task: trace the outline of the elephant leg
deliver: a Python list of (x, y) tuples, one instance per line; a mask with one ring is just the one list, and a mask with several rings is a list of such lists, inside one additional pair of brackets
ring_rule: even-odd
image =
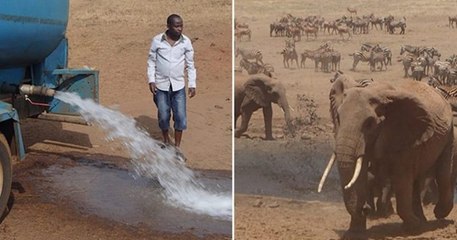
[(235, 101), (234, 114), (235, 114), (234, 125), (234, 126), (236, 130), (237, 123), (237, 119), (240, 117), (241, 113), (240, 111), (241, 103), (238, 102), (240, 101)]
[(413, 186), (414, 184), (412, 171), (407, 172), (407, 169), (397, 169), (398, 171), (392, 180), (395, 191), (397, 202), (397, 212), (400, 217), (403, 221), (405, 226), (408, 230), (416, 229), (421, 226), (421, 221), (415, 214), (412, 207), (413, 199)]
[(392, 187), (390, 181), (389, 181), (387, 185), (383, 188), (382, 197), (384, 202), (385, 210), (386, 217), (394, 213), (392, 201), (392, 197), (393, 193)]
[[(346, 240), (363, 239), (367, 239), (366, 232), (366, 217), (364, 217), (360, 218), (351, 216), (351, 218), (350, 229), (344, 233), (344, 234), (341, 238), (341, 240)], [(359, 226), (365, 226), (365, 229), (360, 229), (361, 227)]]
[(426, 222), (427, 220), (423, 212), (423, 210), (421, 200), (421, 190), (423, 187), (424, 186), (423, 181), (422, 179), (417, 179), (414, 184), (413, 191), (413, 197), (412, 201), (413, 201), (412, 207), (413, 205), (413, 210), (415, 214), (421, 221)]
[(453, 207), (453, 202), (455, 183), (455, 173), (453, 173), (453, 147), (452, 142), (445, 148), (438, 161), (437, 164), (436, 180), (438, 188), (438, 201), (434, 209), (435, 218), (440, 219), (445, 218), (449, 214)]
[(241, 115), (242, 119), (240, 128), (236, 130), (235, 135), (235, 137), (240, 138), (243, 133), (247, 131), (248, 125), (249, 122), (253, 112), (249, 111), (250, 112), (243, 112)]
[(367, 175), (368, 175), (367, 182), (367, 203), (371, 211), (370, 212), (370, 213), (374, 213), (376, 211), (376, 207), (374, 202), (374, 198), (375, 200), (377, 189), (378, 191), (376, 184), (375, 176), (369, 171)]
[(393, 207), (391, 199), (392, 197), (392, 191), (391, 184), (389, 180), (386, 180), (386, 182), (383, 182), (380, 187), (380, 195), (377, 201), (377, 212), (379, 216), (383, 217), (387, 217), (393, 213)]
[(274, 140), (272, 133), (272, 107), (271, 102), (268, 106), (264, 107), (263, 106), (263, 111), (265, 127), (265, 132), (266, 140)]
[(437, 203), (438, 191), (434, 177), (427, 177), (426, 181), (425, 179), (425, 184), (424, 188), (421, 193), (421, 196), (422, 202), (424, 205), (435, 204)]
[(260, 108), (255, 102), (251, 101), (248, 103), (243, 105), (241, 109), (241, 123), (240, 128), (235, 131), (235, 137), (240, 138), (243, 133), (247, 131), (249, 122), (252, 115), (254, 111)]

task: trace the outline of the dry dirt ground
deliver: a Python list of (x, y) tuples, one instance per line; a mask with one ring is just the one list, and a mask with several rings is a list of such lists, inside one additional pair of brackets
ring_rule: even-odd
[[(295, 16), (319, 15), (332, 20), (348, 14), (347, 7), (355, 7), (360, 15), (367, 15), (373, 13), (377, 16), (386, 16), (391, 14), (397, 17), (405, 16), (407, 20), (406, 35), (392, 35), (380, 30), (371, 30), (369, 34), (353, 36), (351, 40), (341, 40), (339, 36), (319, 33), (317, 40), (304, 38), (296, 44), (297, 51), (302, 53), (304, 49), (314, 50), (324, 43), (330, 40), (335, 50), (342, 52), (341, 70), (357, 79), (372, 78), (376, 81), (411, 81), (403, 78), (402, 65), (395, 60), (399, 54), (401, 44), (424, 45), (438, 48), (444, 59), (457, 52), (455, 42), (457, 31), (448, 27), (448, 15), (454, 15), (457, 4), (453, 1), (335, 1), (287, 0), (283, 1), (236, 1), (235, 6), (235, 16), (239, 21), (248, 23), (252, 32), (252, 41), (236, 42), (239, 47), (254, 47), (262, 51), (264, 62), (274, 65), (276, 78), (286, 85), (288, 101), (295, 110), (295, 117), (315, 112), (319, 119), (309, 126), (301, 126), (299, 136), (289, 138), (283, 131), (284, 119), (280, 108), (275, 105), (273, 109), (273, 131), (276, 141), (263, 141), (264, 133), (262, 111), (255, 112), (246, 135), (235, 140), (235, 239), (338, 239), (349, 226), (349, 216), (344, 207), (339, 185), (339, 180), (336, 170), (332, 171), (321, 194), (317, 194), (317, 187), (319, 180), (332, 151), (332, 125), (330, 120), (328, 95), (330, 86), (329, 78), (335, 73), (314, 72), (314, 63), (307, 59), (306, 69), (293, 67), (289, 69), (283, 68), (282, 57), (279, 53), (285, 45), (283, 37), (269, 37), (269, 24), (289, 13)], [(424, 209), (430, 222), (428, 229), (421, 233), (411, 236), (404, 233), (398, 215), (394, 215), (387, 219), (368, 220), (368, 234), (370, 239), (456, 239), (457, 235), (455, 221), (457, 217), (456, 207), (448, 217), (448, 221), (438, 222), (434, 220), (431, 206)], [(393, 53), (393, 64), (385, 71), (371, 73), (366, 63), (359, 63), (355, 72), (349, 70), (352, 66), (352, 58), (347, 55), (359, 49), (362, 42), (376, 42), (391, 48)], [(235, 78), (247, 78), (247, 72), (235, 72)], [(304, 103), (311, 107), (300, 111), (298, 106)], [(240, 59), (234, 61), (237, 66)]]
[[(137, 0), (133, 1), (113, 0), (70, 0), (70, 18), (67, 31), (69, 42), (69, 66), (74, 68), (88, 66), (100, 70), (100, 104), (115, 108), (137, 120), (139, 126), (145, 129), (156, 139), (160, 139), (155, 108), (148, 88), (146, 74), (146, 62), (152, 37), (166, 29), (166, 17), (173, 12), (183, 16), (186, 35), (194, 39), (195, 59), (198, 74), (197, 85), (197, 96), (188, 101), (188, 130), (183, 135), (182, 149), (188, 160), (187, 165), (196, 169), (219, 170), (230, 176), (232, 166), (231, 161), (231, 20), (232, 4), (230, 0), (210, 0), (196, 1)], [(75, 207), (71, 202), (51, 196), (47, 199), (41, 199), (42, 193), (37, 190), (38, 183), (30, 180), (38, 178), (46, 182), (38, 170), (59, 164), (71, 168), (75, 163), (72, 159), (84, 158), (100, 162), (110, 163), (117, 168), (129, 169), (129, 157), (119, 142), (105, 142), (105, 133), (95, 127), (31, 120), (23, 121), (22, 129), (28, 154), (25, 161), (14, 165), (14, 192), (15, 199), (12, 210), (0, 227), (0, 239), (192, 239), (196, 238), (221, 239), (230, 238), (230, 235), (211, 235), (195, 236), (191, 230), (174, 233), (151, 229), (146, 226), (133, 226), (101, 218)], [(117, 205), (113, 212), (123, 208)], [(59, 163), (63, 158), (68, 160), (63, 163)]]

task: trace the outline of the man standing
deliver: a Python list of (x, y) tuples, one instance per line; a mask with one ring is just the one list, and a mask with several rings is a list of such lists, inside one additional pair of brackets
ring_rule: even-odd
[(173, 113), (174, 128), (175, 136), (175, 147), (179, 149), (181, 142), (183, 130), (187, 129), (186, 106), (186, 98), (184, 74), (185, 67), (187, 68), (188, 88), (188, 92), (190, 99), (196, 95), (196, 71), (193, 58), (194, 53), (191, 41), (188, 37), (182, 34), (183, 28), (183, 20), (179, 15), (173, 14), (167, 18), (167, 30), (153, 38), (148, 59), (148, 77), (149, 87), (154, 97), (154, 101), (158, 109), (158, 116), (159, 126), (162, 131), (163, 141), (166, 145), (170, 144), (169, 131), (171, 112)]

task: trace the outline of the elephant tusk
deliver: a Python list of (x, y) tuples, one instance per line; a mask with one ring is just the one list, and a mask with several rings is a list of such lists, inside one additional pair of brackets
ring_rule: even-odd
[(360, 173), (362, 166), (362, 157), (359, 157), (357, 160), (355, 168), (354, 174), (351, 180), (344, 188), (344, 189), (348, 189), (348, 188), (352, 187), (352, 186), (356, 181)]
[(318, 189), (318, 193), (320, 193), (322, 189), (324, 183), (334, 163), (336, 157), (335, 153), (333, 153), (330, 159), (328, 164), (327, 165), (326, 169), (325, 169), (319, 184)]

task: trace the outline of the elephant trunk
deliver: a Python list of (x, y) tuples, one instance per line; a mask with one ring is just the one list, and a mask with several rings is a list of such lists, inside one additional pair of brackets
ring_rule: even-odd
[(343, 155), (337, 152), (337, 158), (338, 172), (339, 172), (344, 201), (346, 209), (351, 217), (349, 231), (362, 232), (366, 230), (366, 216), (369, 212), (364, 208), (367, 200), (367, 177), (366, 164), (362, 164), (362, 168), (360, 174), (352, 187), (347, 187), (349, 182), (354, 178), (354, 173), (357, 165), (355, 161), (353, 156)]
[(290, 112), (291, 108), (288, 103), (287, 99), (284, 97), (282, 97), (278, 102), (278, 104), (282, 109), (283, 110), (286, 123), (288, 130), (293, 134), (294, 131), (292, 123), (292, 119), (291, 114)]
[[(351, 222), (364, 222), (365, 216), (364, 209), (363, 208), (366, 202), (367, 188), (367, 165), (366, 161), (363, 161), (364, 149), (364, 144), (362, 140), (355, 140), (352, 138), (340, 137), (341, 135), (336, 138), (336, 147), (335, 152), (338, 169), (345, 205), (347, 210), (350, 214), (352, 219)], [(361, 228), (365, 228), (365, 226), (357, 226)], [(351, 131), (352, 134), (347, 136), (353, 135), (354, 131)], [(362, 137), (357, 139), (363, 139)]]

